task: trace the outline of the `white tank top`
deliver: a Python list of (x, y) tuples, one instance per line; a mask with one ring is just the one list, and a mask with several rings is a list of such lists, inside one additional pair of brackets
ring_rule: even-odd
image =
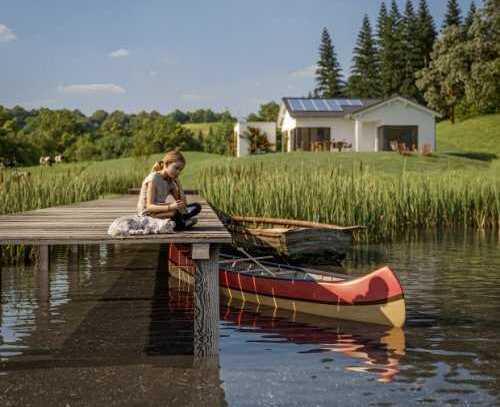
[(175, 182), (171, 180), (167, 180), (160, 175), (160, 174), (156, 172), (151, 172), (143, 181), (141, 187), (137, 208), (137, 213), (140, 215), (148, 215), (147, 206), (147, 194), (148, 184), (152, 182), (156, 190), (155, 199), (153, 204), (164, 203), (166, 202), (169, 195), (175, 194), (177, 190), (177, 186)]

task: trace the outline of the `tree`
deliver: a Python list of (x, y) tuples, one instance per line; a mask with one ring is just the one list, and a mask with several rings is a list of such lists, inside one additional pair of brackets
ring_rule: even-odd
[(457, 0), (448, 0), (447, 6), (447, 10), (443, 22), (442, 31), (444, 32), (447, 28), (454, 25), (461, 28), (462, 22), (461, 10), (458, 4)]
[(403, 47), (402, 35), (401, 16), (398, 9), (397, 3), (393, 0), (391, 4), (391, 11), (388, 13), (384, 3), (382, 3), (378, 19), (378, 35), (380, 62), (380, 72), (382, 95), (386, 97), (400, 92), (402, 85), (405, 66), (405, 51)]
[(344, 89), (344, 84), (342, 80), (341, 68), (337, 58), (331, 38), (328, 31), (325, 27), (322, 32), (321, 42), (319, 50), (320, 58), (317, 64), (316, 77), (316, 81), (317, 85), (314, 93), (322, 97), (331, 97), (342, 96)]
[(241, 135), (249, 141), (249, 149), (250, 154), (260, 153), (264, 153), (272, 151), (272, 144), (268, 141), (267, 137), (261, 130), (257, 128), (250, 127)]
[(465, 81), (469, 74), (469, 62), (466, 46), (462, 40), (462, 32), (460, 27), (453, 25), (445, 30), (440, 38), (437, 40), (431, 55), (431, 62), (428, 68), (425, 68), (418, 73), (417, 85), (424, 93), (425, 98), (431, 108), (438, 110), (451, 119), (453, 124), (455, 121), (455, 108), (462, 99), (465, 92)]
[(403, 53), (404, 57), (404, 63), (399, 94), (409, 98), (420, 99), (420, 93), (415, 83), (416, 79), (415, 75), (417, 71), (423, 68), (422, 62), (423, 58), (419, 37), (417, 33), (419, 28), (419, 22), (414, 11), (413, 5), (411, 0), (407, 0), (404, 15), (401, 22), (401, 37), (403, 49), (407, 51)]
[(469, 59), (470, 67), (469, 75), (465, 79), (465, 96), (462, 107), (466, 115), (500, 112), (500, 0), (486, 0), (483, 9), (476, 11), (470, 28), (468, 32), (468, 40), (466, 44), (466, 53)]
[(418, 48), (420, 55), (423, 60), (421, 62), (421, 68), (427, 67), (430, 61), (430, 57), (437, 35), (434, 20), (431, 14), (426, 0), (420, 0), (418, 14), (417, 18), (418, 22), (417, 30), (415, 34), (418, 39)]
[(207, 135), (204, 140), (204, 151), (217, 154), (226, 155), (231, 153), (234, 133), (233, 132), (234, 125), (233, 121), (224, 121), (218, 123), (215, 125), (210, 127)]
[(475, 4), (472, 0), (469, 11), (464, 21), (463, 27), (464, 33), (464, 37), (467, 37), (470, 29), (474, 21), (475, 16), (477, 9)]
[(263, 121), (276, 122), (278, 117), (280, 107), (278, 103), (273, 101), (260, 105), (259, 110), (257, 114), (251, 112), (247, 117), (247, 121)]
[(370, 22), (368, 15), (365, 14), (360, 32), (359, 33), (356, 45), (354, 49), (353, 66), (351, 70), (352, 73), (348, 82), (348, 93), (352, 97), (370, 98), (380, 96), (381, 92), (379, 68), (379, 60)]

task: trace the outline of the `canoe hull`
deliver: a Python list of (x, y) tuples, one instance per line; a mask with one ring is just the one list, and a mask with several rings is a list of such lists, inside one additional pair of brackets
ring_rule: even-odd
[[(226, 297), (286, 310), (327, 317), (399, 327), (403, 326), (405, 321), (405, 307), (404, 294), (398, 279), (387, 266), (362, 277), (351, 280), (340, 280), (333, 282), (328, 282), (311, 280), (287, 279), (252, 275), (228, 270), (220, 266), (219, 273), (219, 281), (220, 293)], [(194, 266), (187, 253), (178, 252), (172, 253), (175, 247), (171, 245), (171, 262), (173, 258), (173, 267), (169, 267), (170, 272), (174, 277), (194, 285)]]
[(308, 314), (324, 317), (370, 323), (398, 327), (403, 327), (405, 320), (405, 302), (403, 298), (396, 299), (383, 304), (355, 305), (344, 305), (326, 304), (268, 296), (245, 292), (238, 290), (225, 287), (220, 287), (220, 293), (227, 298), (234, 298), (243, 302), (247, 302)]

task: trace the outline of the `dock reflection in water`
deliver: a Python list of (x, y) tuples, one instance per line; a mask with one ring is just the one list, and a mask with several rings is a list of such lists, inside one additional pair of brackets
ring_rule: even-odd
[(225, 406), (217, 359), (206, 361), (202, 364), (192, 358), (193, 312), (191, 295), (170, 284), (167, 271), (157, 267), (159, 250), (153, 245), (122, 249), (103, 246), (89, 246), (78, 260), (72, 259), (64, 248), (55, 248), (49, 279), (39, 279), (39, 274), (29, 267), (4, 267), (1, 274), (0, 343), (0, 406), (119, 406), (130, 405), (153, 406), (163, 405), (210, 406)]

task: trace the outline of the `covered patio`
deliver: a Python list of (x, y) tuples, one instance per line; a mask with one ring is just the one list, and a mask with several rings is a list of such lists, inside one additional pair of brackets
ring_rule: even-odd
[(282, 144), (283, 152), (296, 151), (341, 151), (346, 148), (350, 148), (353, 146), (344, 140), (336, 140), (332, 135), (332, 131), (331, 127), (297, 127), (283, 133), (284, 142)]

